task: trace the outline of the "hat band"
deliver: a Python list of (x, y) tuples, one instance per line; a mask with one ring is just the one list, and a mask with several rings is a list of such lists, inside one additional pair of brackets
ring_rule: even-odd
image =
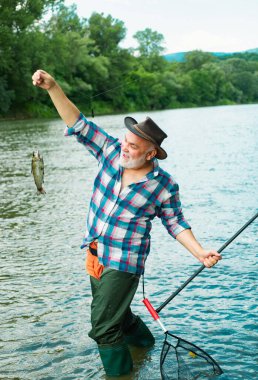
[(137, 125), (134, 125), (134, 128), (141, 134), (146, 138), (144, 139), (146, 139), (154, 143), (154, 144), (159, 146), (156, 141), (146, 134), (139, 128), (138, 129)]

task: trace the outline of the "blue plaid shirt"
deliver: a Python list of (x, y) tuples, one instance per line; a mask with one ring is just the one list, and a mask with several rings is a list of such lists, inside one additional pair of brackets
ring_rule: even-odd
[(91, 241), (98, 240), (98, 258), (100, 263), (107, 267), (139, 275), (143, 274), (145, 261), (150, 251), (150, 233), (152, 226), (152, 220), (157, 216), (161, 219), (169, 234), (174, 237), (182, 231), (190, 228), (182, 213), (178, 184), (173, 179), (167, 172), (160, 168), (157, 159), (153, 159), (154, 169), (136, 183), (131, 184), (120, 191), (123, 168), (118, 164), (121, 151), (121, 144), (119, 140), (109, 135), (102, 129), (92, 122), (87, 120), (81, 113), (78, 119), (72, 128), (66, 128), (65, 136), (76, 135), (78, 142), (84, 145), (87, 150), (98, 160), (99, 168), (94, 184), (93, 194), (90, 203), (86, 231), (81, 248), (87, 247)]

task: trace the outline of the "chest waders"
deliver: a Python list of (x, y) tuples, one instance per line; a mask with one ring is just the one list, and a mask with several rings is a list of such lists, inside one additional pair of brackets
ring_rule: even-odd
[(88, 335), (97, 342), (99, 352), (106, 374), (113, 377), (124, 375), (130, 373), (134, 364), (127, 344), (139, 347), (147, 347), (154, 344), (154, 338), (149, 329), (140, 318), (131, 312), (130, 305), (137, 289), (139, 281), (139, 276), (133, 274), (112, 269), (105, 268), (99, 280), (90, 276), (93, 298), (91, 308), (91, 317), (92, 329)]

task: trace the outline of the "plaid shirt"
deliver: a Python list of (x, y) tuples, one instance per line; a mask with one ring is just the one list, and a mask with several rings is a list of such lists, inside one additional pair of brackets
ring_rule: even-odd
[(81, 249), (87, 246), (94, 240), (98, 239), (98, 261), (106, 267), (139, 275), (143, 273), (145, 261), (150, 250), (150, 233), (154, 217), (160, 217), (169, 234), (175, 238), (178, 233), (190, 227), (183, 216), (179, 196), (179, 188), (177, 184), (169, 174), (159, 167), (157, 158), (153, 160), (154, 169), (139, 181), (131, 184), (120, 191), (122, 174), (124, 169), (118, 164), (121, 151), (121, 143), (115, 138), (107, 134), (104, 130), (85, 118), (81, 113), (78, 119), (72, 128), (65, 128), (65, 136), (76, 135), (79, 142), (98, 160), (99, 170), (95, 180), (87, 221), (87, 228)]

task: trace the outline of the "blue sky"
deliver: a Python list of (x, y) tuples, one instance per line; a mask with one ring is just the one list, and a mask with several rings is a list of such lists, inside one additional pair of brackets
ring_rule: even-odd
[(143, 30), (148, 27), (164, 35), (166, 52), (167, 53), (198, 49), (206, 51), (223, 51), (227, 52), (240, 51), (254, 48), (258, 48), (258, 0), (105, 0), (65, 0), (66, 5), (76, 4), (79, 16), (89, 18), (93, 11), (102, 12), (106, 15), (110, 14), (115, 18), (124, 21), (127, 31), (127, 37), (121, 46), (128, 47), (136, 47), (136, 42), (133, 36), (136, 31)]

